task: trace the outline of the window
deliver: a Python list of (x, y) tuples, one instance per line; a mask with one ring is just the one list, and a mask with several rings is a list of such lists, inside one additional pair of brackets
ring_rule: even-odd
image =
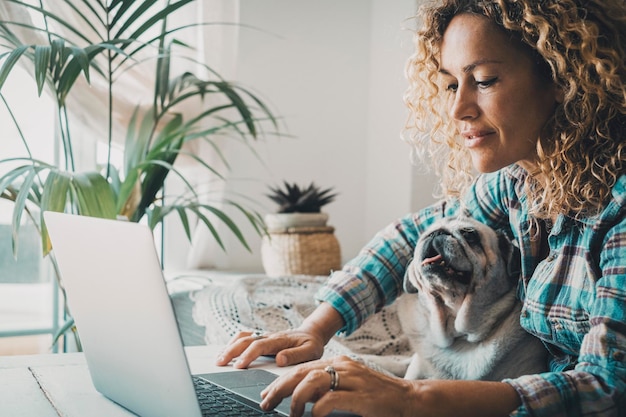
[[(40, 235), (29, 219), (23, 219), (18, 242), (17, 260), (13, 257), (12, 240), (12, 227), (13, 203), (0, 198), (0, 354), (17, 354), (47, 352), (51, 349), (52, 333), (58, 324), (55, 311), (59, 311), (57, 290), (48, 260), (42, 258)], [(24, 69), (15, 68), (2, 90), (3, 97), (11, 108), (12, 115), (4, 103), (0, 101), (0, 123), (2, 127), (2, 159), (29, 155), (14, 122), (14, 117), (30, 147), (33, 157), (49, 162), (54, 162), (55, 146), (54, 101), (45, 95), (37, 99), (35, 83)], [(0, 175), (17, 166), (17, 162), (0, 164)]]

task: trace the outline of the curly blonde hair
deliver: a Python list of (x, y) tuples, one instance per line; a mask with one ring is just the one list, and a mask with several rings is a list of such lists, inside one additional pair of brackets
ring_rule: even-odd
[(408, 89), (404, 97), (410, 113), (406, 128), (416, 154), (423, 161), (431, 161), (441, 179), (442, 192), (446, 196), (460, 196), (475, 177), (469, 154), (463, 147), (454, 125), (445, 112), (446, 98), (438, 85), (439, 55), (443, 34), (453, 17), (462, 13), (471, 13), (487, 17), (524, 45), (536, 59), (538, 72), (562, 89), (565, 99), (545, 125), (537, 144), (538, 168), (529, 174), (525, 185), (533, 215), (539, 218), (548, 218), (559, 213), (565, 213), (576, 217), (596, 213), (608, 202), (613, 186), (626, 169), (626, 88), (625, 84), (626, 36), (626, 5), (624, 0), (445, 0), (421, 9), (422, 25), (415, 35), (416, 51), (407, 64)]

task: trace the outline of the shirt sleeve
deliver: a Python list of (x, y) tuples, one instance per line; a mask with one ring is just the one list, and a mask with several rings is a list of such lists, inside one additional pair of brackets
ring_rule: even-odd
[(367, 318), (395, 300), (401, 292), (406, 267), (412, 258), (415, 246), (420, 234), (438, 219), (462, 214), (471, 216), (495, 228), (501, 227), (508, 222), (508, 209), (515, 194), (515, 175), (519, 174), (520, 169), (510, 168), (479, 176), (462, 201), (456, 200), (441, 201), (398, 220), (377, 234), (354, 259), (350, 261), (339, 271), (334, 272), (324, 286), (316, 293), (316, 299), (320, 302), (324, 301), (333, 306), (343, 317), (346, 326), (338, 332), (347, 335), (355, 331)]
[[(520, 394), (523, 404), (512, 416), (560, 417), (573, 416), (626, 416), (626, 221), (623, 221), (608, 232), (597, 252), (600, 276), (594, 284), (595, 298), (589, 312), (590, 329), (583, 339), (578, 358), (573, 369), (557, 372), (526, 376), (512, 380), (505, 380)], [(595, 256), (591, 247), (590, 256)]]
[(413, 214), (408, 215), (391, 224), (376, 235), (360, 252), (355, 258), (350, 261), (339, 271), (334, 272), (316, 294), (316, 299), (331, 304), (344, 318), (345, 326), (338, 332), (347, 335), (355, 331), (368, 317), (394, 301), (401, 292), (406, 267), (412, 258), (415, 245), (420, 233), (439, 218), (455, 215), (460, 207), (457, 201), (442, 201)]

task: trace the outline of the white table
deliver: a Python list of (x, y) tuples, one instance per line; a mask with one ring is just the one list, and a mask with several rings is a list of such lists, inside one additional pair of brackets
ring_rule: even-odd
[[(107, 399), (95, 390), (91, 381), (83, 353), (69, 353), (23, 356), (10, 356), (0, 357), (0, 417), (131, 417), (133, 414)], [(220, 367), (213, 365), (220, 348), (219, 346), (186, 347), (187, 357), (193, 374), (217, 371), (232, 371), (233, 367)], [(271, 359), (262, 358), (255, 362), (252, 366), (263, 368), (278, 374), (284, 373), (288, 368), (278, 368)]]

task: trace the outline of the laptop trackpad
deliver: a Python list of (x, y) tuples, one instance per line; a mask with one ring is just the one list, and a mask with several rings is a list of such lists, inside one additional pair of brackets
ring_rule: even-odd
[[(275, 374), (261, 369), (247, 369), (249, 370), (218, 373), (203, 374), (199, 376), (228, 389), (257, 404), (261, 401), (260, 392), (267, 386), (277, 377)], [(290, 397), (284, 399), (276, 408), (276, 410), (288, 416), (290, 409)], [(335, 417), (359, 417), (355, 414), (344, 412), (336, 411), (329, 415)], [(312, 403), (308, 403), (305, 408), (305, 412), (304, 416), (311, 416), (310, 411), (313, 405)]]
[[(264, 387), (243, 387), (234, 389), (232, 390), (245, 398), (257, 403), (260, 402), (260, 393)], [(288, 416), (290, 411), (290, 407), (291, 397), (287, 397), (274, 409)], [(359, 417), (355, 414), (337, 411), (334, 411), (328, 416), (333, 417)], [(304, 417), (310, 417), (313, 404), (308, 402), (305, 406), (305, 410)]]

